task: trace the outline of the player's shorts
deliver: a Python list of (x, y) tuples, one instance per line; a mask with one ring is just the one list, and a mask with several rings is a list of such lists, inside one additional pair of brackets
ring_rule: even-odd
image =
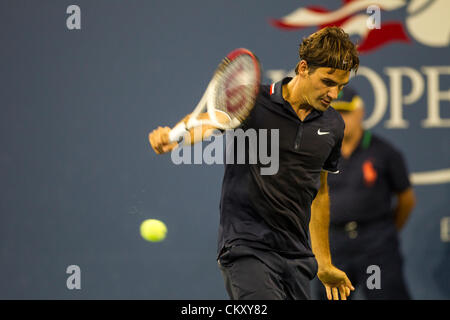
[(317, 263), (315, 257), (295, 258), (288, 258), (272, 251), (268, 251), (252, 248), (246, 246), (238, 245), (226, 249), (220, 256), (218, 260), (218, 264), (224, 278), (226, 290), (231, 300), (306, 300), (310, 299), (310, 281), (316, 276), (317, 270)]

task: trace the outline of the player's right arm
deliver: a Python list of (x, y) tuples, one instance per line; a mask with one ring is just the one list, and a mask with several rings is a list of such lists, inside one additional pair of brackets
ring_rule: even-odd
[[(149, 141), (152, 147), (157, 154), (161, 154), (169, 152), (178, 146), (178, 142), (169, 142), (169, 134), (172, 128), (166, 127), (158, 127), (158, 128), (149, 133)], [(200, 127), (195, 127), (189, 130), (189, 136), (184, 138), (184, 142), (187, 144), (193, 144), (201, 141), (210, 136), (216, 128), (210, 125), (204, 125)], [(224, 123), (229, 121), (229, 118), (221, 112), (216, 112), (216, 117), (220, 123)], [(198, 120), (208, 120), (209, 118), (208, 113), (202, 113), (197, 116)], [(184, 118), (179, 122), (183, 122), (186, 124), (190, 116), (190, 114)]]
[(312, 249), (318, 264), (318, 271), (317, 275), (325, 287), (328, 300), (339, 300), (339, 295), (342, 300), (346, 300), (350, 293), (354, 288), (345, 273), (337, 268), (332, 264), (329, 243), (329, 238), (328, 234), (329, 230), (330, 204), (327, 178), (328, 172), (322, 171), (320, 175), (320, 187), (316, 197), (313, 202), (311, 208), (311, 216), (309, 228), (310, 232)]

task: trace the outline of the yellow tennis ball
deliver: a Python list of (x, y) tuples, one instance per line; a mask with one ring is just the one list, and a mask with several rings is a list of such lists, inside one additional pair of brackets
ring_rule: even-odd
[(141, 223), (140, 230), (141, 236), (146, 240), (152, 242), (157, 242), (162, 241), (166, 237), (167, 229), (166, 225), (161, 221), (154, 219), (147, 219)]

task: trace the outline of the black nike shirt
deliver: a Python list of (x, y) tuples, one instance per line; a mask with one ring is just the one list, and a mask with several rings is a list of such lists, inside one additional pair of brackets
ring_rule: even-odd
[[(278, 171), (273, 174), (261, 174), (261, 169), (269, 167), (258, 157), (257, 163), (226, 163), (223, 181), (220, 205), (220, 222), (218, 240), (218, 255), (223, 248), (241, 244), (251, 247), (276, 251), (281, 254), (303, 257), (313, 256), (309, 236), (309, 224), (311, 212), (311, 205), (320, 187), (320, 172), (324, 170), (338, 174), (338, 163), (345, 125), (339, 113), (331, 107), (323, 112), (314, 109), (302, 122), (289, 103), (282, 98), (282, 86), (292, 79), (287, 78), (271, 85), (262, 85), (255, 106), (250, 115), (240, 128), (244, 131), (252, 130), (256, 133), (259, 144), (263, 134), (267, 134), (267, 143), (266, 150), (271, 150), (272, 143), (277, 143), (272, 136), (272, 130), (278, 130)], [(246, 143), (246, 159), (249, 159), (249, 143)]]

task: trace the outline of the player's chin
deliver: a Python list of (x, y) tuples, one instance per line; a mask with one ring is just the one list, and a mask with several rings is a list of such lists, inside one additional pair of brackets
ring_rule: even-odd
[(316, 109), (320, 111), (326, 111), (330, 105), (330, 103), (327, 103), (321, 100), (322, 101), (320, 101), (314, 106), (315, 108)]

